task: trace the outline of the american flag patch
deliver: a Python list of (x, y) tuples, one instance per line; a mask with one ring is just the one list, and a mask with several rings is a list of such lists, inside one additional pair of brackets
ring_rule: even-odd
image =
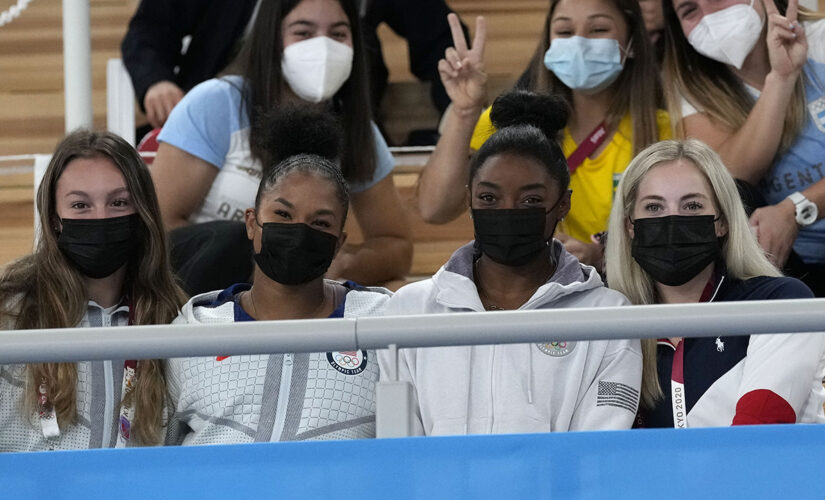
[(617, 382), (599, 381), (598, 385), (597, 402), (597, 406), (612, 406), (625, 409), (636, 414), (639, 397), (639, 392), (631, 386)]

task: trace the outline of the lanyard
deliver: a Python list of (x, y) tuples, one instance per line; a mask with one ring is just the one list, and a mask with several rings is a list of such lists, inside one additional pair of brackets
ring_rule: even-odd
[[(684, 363), (684, 354), (686, 339), (682, 339), (676, 347), (673, 358), (671, 374), (671, 397), (673, 416), (673, 422), (674, 428), (688, 428), (685, 392)], [(724, 279), (722, 275), (717, 284), (717, 276), (714, 272), (714, 274), (706, 285), (699, 302), (709, 302), (714, 299)]]
[(607, 136), (606, 124), (603, 122), (597, 126), (577, 148), (567, 159), (568, 167), (571, 176), (587, 157), (593, 154), (604, 141)]
[[(60, 437), (60, 430), (55, 409), (48, 396), (49, 388), (48, 380), (43, 379), (38, 389), (38, 415), (44, 437), (48, 439), (56, 439)], [(134, 415), (133, 403), (128, 406), (122, 403), (119, 419), (119, 432), (116, 447), (125, 447), (130, 438), (131, 432), (131, 425)], [(124, 364), (124, 370), (121, 396), (121, 402), (125, 399), (127, 394), (131, 393), (137, 381), (136, 376), (137, 360), (126, 360)], [(129, 308), (128, 325), (134, 325), (134, 309), (130, 303)]]
[(128, 360), (124, 362), (124, 369), (122, 385), (122, 399), (121, 408), (118, 423), (118, 436), (115, 448), (125, 448), (131, 436), (131, 426), (134, 415), (134, 401), (131, 401), (128, 405), (124, 402), (129, 394), (132, 392), (137, 381), (136, 376), (137, 360)]

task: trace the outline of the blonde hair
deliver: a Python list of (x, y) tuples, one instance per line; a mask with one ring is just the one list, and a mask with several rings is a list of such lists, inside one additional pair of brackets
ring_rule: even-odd
[[(626, 225), (633, 212), (640, 184), (649, 171), (657, 166), (683, 160), (691, 163), (709, 180), (720, 218), (727, 225), (728, 231), (722, 242), (722, 254), (728, 275), (736, 279), (743, 280), (759, 276), (781, 276), (780, 272), (769, 261), (752, 233), (734, 181), (718, 154), (700, 140), (689, 139), (681, 141), (669, 140), (651, 145), (636, 156), (625, 171), (619, 183), (609, 219), (608, 238), (605, 255), (607, 280), (610, 287), (622, 293), (635, 305), (656, 303), (655, 282), (639, 265), (631, 255), (631, 241)], [(642, 343), (644, 365), (643, 369), (642, 402), (650, 408), (662, 394), (656, 371), (656, 339), (644, 339)]]
[[(628, 49), (632, 51), (633, 57), (627, 58), (623, 70), (614, 85), (616, 90), (604, 121), (609, 129), (614, 131), (625, 114), (630, 113), (633, 130), (633, 153), (637, 153), (660, 138), (656, 112), (662, 100), (662, 93), (655, 56), (645, 28), (638, 0), (612, 0), (616, 7), (621, 12), (628, 27), (629, 42)], [(556, 94), (562, 96), (573, 110), (572, 91), (544, 65), (545, 54), (550, 46), (550, 25), (553, 13), (560, 0), (551, 0), (540, 41), (524, 76), (525, 81), (521, 82), (528, 90)]]
[[(59, 144), (44, 175), (36, 196), (40, 225), (35, 252), (12, 263), (5, 269), (0, 280), (0, 324), (10, 323), (16, 329), (68, 328), (77, 326), (85, 314), (88, 298), (82, 275), (64, 256), (57, 244), (55, 193), (57, 182), (68, 164), (76, 158), (108, 158), (123, 175), (139, 220), (139, 235), (133, 259), (128, 264), (123, 293), (130, 301), (130, 311), (134, 324), (168, 324), (175, 318), (186, 297), (177, 284), (169, 264), (165, 235), (154, 189), (148, 170), (134, 149), (120, 137), (110, 133), (81, 130), (69, 135)], [(137, 366), (137, 380), (135, 388), (121, 404), (136, 407), (132, 434), (138, 444), (160, 444), (166, 393), (165, 378), (160, 360), (140, 360)], [(38, 387), (44, 379), (48, 387), (49, 402), (54, 406), (60, 427), (73, 425), (77, 419), (77, 368), (75, 363), (32, 363), (27, 365), (27, 377), (23, 408), (24, 415), (30, 417), (37, 406)]]
[[(664, 1), (665, 33), (665, 55), (663, 65), (663, 78), (665, 99), (676, 137), (685, 137), (682, 125), (682, 98), (686, 100), (700, 111), (708, 114), (711, 120), (734, 132), (742, 127), (756, 102), (737, 75), (726, 65), (700, 54), (691, 46), (683, 32), (671, 1)], [(796, 81), (790, 104), (784, 118), (779, 150), (784, 151), (793, 143), (807, 120), (804, 71)], [(825, 15), (799, 7), (799, 21), (823, 19)], [(773, 0), (783, 16), (787, 8), (787, 0)]]

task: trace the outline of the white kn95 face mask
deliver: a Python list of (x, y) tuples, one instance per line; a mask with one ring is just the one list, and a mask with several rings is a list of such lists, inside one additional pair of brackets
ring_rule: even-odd
[(291, 44), (284, 49), (282, 57), (282, 73), (292, 91), (299, 97), (304, 100), (315, 103), (331, 98), (343, 85), (351, 75), (354, 48), (325, 36), (318, 36)]
[(763, 27), (763, 21), (758, 12), (754, 9), (752, 0), (750, 5), (742, 4), (737, 4), (704, 16), (688, 36), (688, 41), (698, 53), (717, 61), (741, 69), (744, 61), (755, 45), (759, 38)]

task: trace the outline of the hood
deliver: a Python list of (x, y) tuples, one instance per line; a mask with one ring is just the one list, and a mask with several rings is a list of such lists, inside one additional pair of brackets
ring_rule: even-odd
[[(552, 243), (552, 252), (558, 264), (554, 273), (546, 283), (538, 288), (534, 295), (521, 307), (526, 310), (546, 307), (550, 304), (570, 295), (604, 286), (601, 279), (593, 267), (581, 264), (576, 257), (565, 250), (562, 243), (554, 239)], [(476, 255), (475, 242), (471, 242), (457, 250), (448, 261), (432, 278), (436, 291), (436, 301), (446, 307), (484, 311), (473, 278), (473, 265)]]
[(224, 290), (218, 290), (204, 293), (194, 296), (183, 306), (175, 324), (196, 324), (234, 322), (234, 295), (252, 287), (248, 284), (236, 284)]

